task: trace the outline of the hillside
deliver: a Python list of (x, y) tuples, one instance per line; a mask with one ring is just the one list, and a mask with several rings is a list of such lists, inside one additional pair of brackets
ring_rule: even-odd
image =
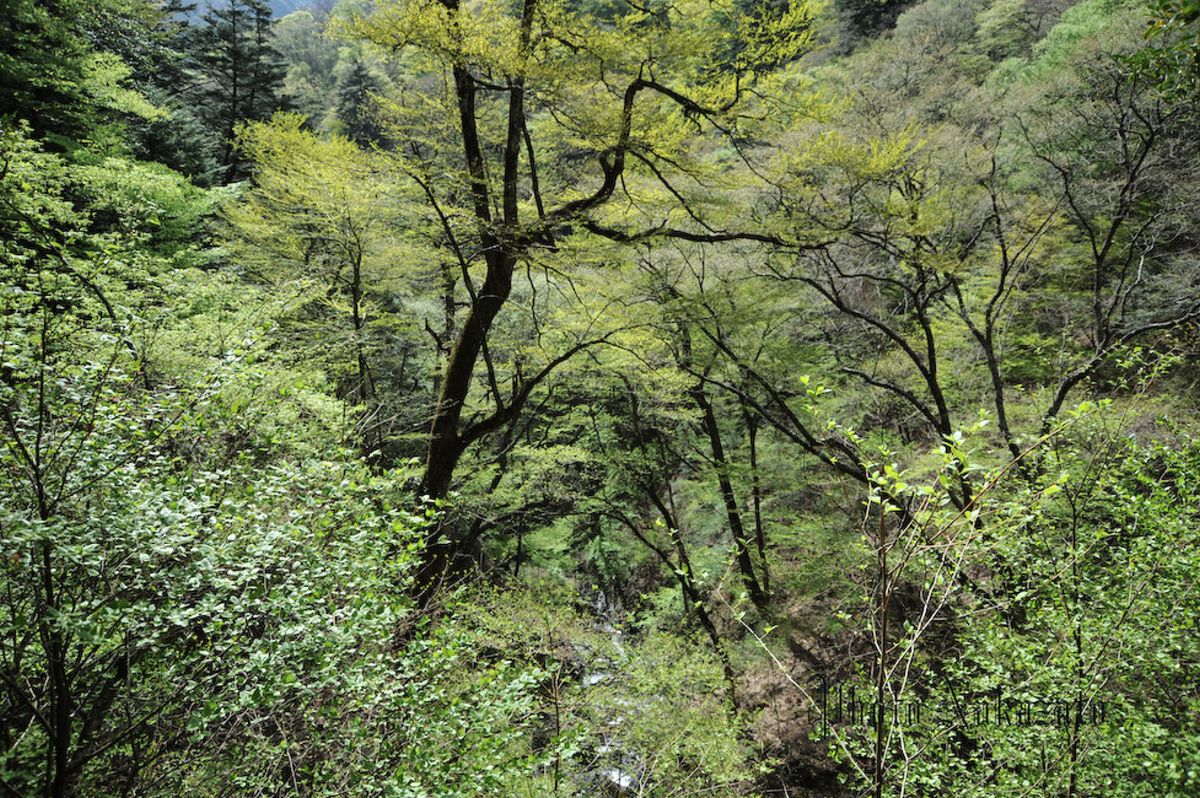
[(0, 0), (0, 772), (0, 794), (33, 798), (318, 798), (752, 797), (1191, 798), (1200, 793), (1200, 8), (1190, 0), (792, 0), (760, 4), (733, 0), (341, 0), (319, 3), (242, 0), (198, 7), (147, 0)]

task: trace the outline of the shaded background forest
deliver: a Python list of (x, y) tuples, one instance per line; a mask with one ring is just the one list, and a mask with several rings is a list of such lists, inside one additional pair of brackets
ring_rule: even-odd
[(1195, 440), (1200, 309), (1200, 6), (1193, 2), (1023, 0), (791, 3), (601, 0), (345, 0), (311, 4), (242, 0), (206, 7), (136, 0), (0, 0), (0, 569), (0, 792), (16, 796), (1069, 796), (1200, 795), (1200, 449)]

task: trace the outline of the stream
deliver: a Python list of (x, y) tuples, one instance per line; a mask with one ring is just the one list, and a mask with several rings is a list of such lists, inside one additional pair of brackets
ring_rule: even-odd
[[(632, 706), (632, 700), (618, 698), (613, 704), (610, 716), (604, 719), (603, 730), (595, 747), (595, 758), (593, 766), (585, 775), (585, 780), (608, 796), (626, 796), (640, 793), (647, 779), (646, 765), (643, 758), (622, 743), (620, 732), (627, 720), (619, 712), (621, 707)], [(589, 602), (596, 617), (596, 629), (611, 642), (611, 656), (603, 652), (597, 652), (585, 645), (576, 645), (576, 652), (584, 666), (581, 678), (581, 685), (584, 691), (602, 685), (612, 687), (619, 684), (623, 677), (628, 656), (623, 640), (623, 633), (615, 624), (619, 607), (602, 591), (598, 591)]]

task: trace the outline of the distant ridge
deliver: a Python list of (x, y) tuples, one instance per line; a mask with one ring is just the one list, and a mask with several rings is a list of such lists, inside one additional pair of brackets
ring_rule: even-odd
[[(269, 5), (272, 11), (273, 18), (278, 19), (295, 11), (313, 7), (313, 3), (309, 0), (270, 0)], [(227, 0), (196, 0), (196, 7), (194, 12), (187, 15), (198, 19), (209, 7), (219, 7), (227, 5)]]
[(308, 8), (312, 5), (306, 0), (271, 0), (270, 4), (274, 18), (279, 18), (298, 10)]

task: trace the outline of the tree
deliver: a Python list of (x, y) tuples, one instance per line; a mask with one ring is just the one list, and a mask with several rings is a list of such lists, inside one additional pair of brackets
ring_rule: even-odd
[(387, 158), (363, 151), (342, 136), (323, 137), (306, 130), (299, 114), (280, 114), (269, 122), (240, 125), (237, 146), (254, 177), (252, 186), (222, 206), (227, 254), (248, 279), (295, 298), (299, 311), (277, 333), (292, 351), (303, 352), (303, 361), (322, 368), (335, 381), (337, 396), (352, 408), (356, 420), (356, 445), (365, 453), (389, 463), (398, 458), (396, 432), (412, 423), (407, 403), (387, 393), (388, 386), (426, 382), (429, 367), (419, 353), (419, 324), (406, 317), (424, 314), (414, 287), (425, 275), (419, 266), (435, 256), (433, 249), (415, 236), (427, 223), (415, 188), (398, 177)]
[(839, 0), (837, 6), (840, 15), (856, 38), (868, 37), (894, 24), (896, 17), (908, 3), (908, 0)]
[(234, 274), (213, 269), (192, 247), (206, 194), (161, 166), (114, 158), (80, 165), (32, 140), (27, 130), (5, 130), (0, 142), (1, 319), (0, 402), (0, 790), (6, 794), (67, 798), (71, 796), (273, 794), (337, 793), (373, 796), (381, 788), (449, 797), (509, 794), (531, 777), (543, 753), (530, 745), (540, 667), (530, 663), (484, 664), (469, 628), (441, 625), (436, 641), (395, 642), (417, 620), (408, 593), (428, 518), (408, 513), (397, 480), (344, 451), (336, 434), (306, 438), (305, 429), (339, 417), (303, 371), (273, 363), (265, 333), (282, 315)]
[(274, 23), (273, 44), (286, 68), (282, 91), (291, 107), (307, 116), (314, 126), (321, 125), (330, 108), (336, 81), (335, 69), (340, 59), (338, 43), (326, 35), (327, 24), (307, 9), (291, 13)]
[(82, 135), (93, 121), (89, 113), (95, 107), (81, 80), (90, 50), (76, 17), (84, 14), (87, 4), (72, 2), (61, 4), (43, 4), (19, 0), (5, 0), (2, 11), (4, 23), (0, 28), (0, 79), (6, 88), (0, 103), (0, 116), (10, 119), (19, 115), (27, 120), (40, 135), (51, 131), (70, 137)]
[(369, 147), (383, 141), (384, 133), (378, 121), (372, 98), (383, 91), (383, 83), (369, 67), (361, 57), (355, 57), (348, 70), (344, 72), (336, 87), (336, 113), (345, 135), (361, 147)]
[(1135, 55), (1134, 63), (1146, 68), (1165, 91), (1183, 99), (1195, 92), (1200, 75), (1200, 4), (1193, 0), (1154, 0), (1149, 3), (1151, 18), (1147, 36), (1155, 42)]
[[(744, 89), (762, 69), (803, 51), (810, 14), (806, 5), (794, 4), (773, 23), (778, 37), (758, 36), (729, 8), (684, 2), (651, 14), (632, 8), (616, 12), (608, 25), (558, 2), (529, 0), (515, 13), (502, 4), (464, 5), (450, 0), (438, 4), (390, 3), (353, 25), (355, 33), (390, 51), (410, 50), (420, 67), (392, 108), (401, 128), (396, 142), (446, 225), (446, 242), (460, 265), (469, 303), (442, 371), (420, 491), (436, 500), (449, 493), (457, 464), (468, 447), (518, 416), (532, 393), (561, 361), (597, 342), (580, 342), (532, 376), (515, 375), (514, 391), (483, 418), (463, 424), (464, 410), (493, 325), (511, 295), (515, 270), (535, 252), (552, 251), (558, 239), (588, 226), (594, 213), (619, 194), (650, 181), (672, 190), (670, 172), (680, 170), (693, 120), (732, 138)], [(441, 573), (455, 546), (432, 545), (429, 574)], [(727, 59), (717, 70), (703, 53)], [(479, 284), (471, 271), (478, 263), (484, 270)], [(580, 162), (595, 161), (595, 170), (580, 170)], [(559, 142), (570, 142), (571, 152), (561, 151)]]
[(271, 8), (264, 0), (231, 0), (228, 4), (209, 8), (203, 17), (204, 24), (195, 30), (190, 45), (189, 69), (191, 82), (187, 92), (213, 137), (221, 142), (220, 182), (230, 183), (245, 177), (245, 169), (239, 158), (235, 145), (236, 126), (240, 121), (266, 119), (283, 105), (281, 90), (285, 70), (272, 43)]
[[(1069, 27), (1102, 25), (1110, 38), (1084, 38), (1061, 32), (1051, 35), (1025, 75), (1028, 81), (1056, 63), (1061, 79), (1024, 90), (1011, 88), (1005, 100), (1014, 122), (995, 121), (998, 140), (979, 140), (952, 125), (919, 139), (904, 109), (878, 133), (883, 98), (867, 94), (858, 135), (848, 117), (822, 133), (806, 121), (813, 147), (780, 153), (782, 210), (790, 225), (826, 241), (798, 255), (783, 249), (765, 257), (755, 270), (766, 277), (808, 286), (812, 299), (828, 310), (805, 319), (847, 376), (877, 396), (870, 423), (905, 442), (944, 441), (971, 423), (975, 407), (990, 409), (1009, 459), (1019, 458), (1023, 446), (1047, 434), (1072, 392), (1110, 367), (1124, 347), (1185, 326), (1200, 313), (1192, 286), (1196, 275), (1182, 253), (1195, 232), (1183, 210), (1193, 201), (1173, 188), (1191, 180), (1193, 124), (1189, 106), (1165, 104), (1151, 85), (1119, 59), (1098, 54), (1128, 52), (1135, 30), (1117, 23), (1067, 17)], [(787, 405), (795, 390), (793, 379), (772, 383), (737, 347), (727, 347), (727, 355), (752, 378), (758, 397), (728, 379), (725, 386), (762, 407), (777, 428), (842, 472), (865, 483), (865, 474), (853, 465), (861, 458), (841, 439), (820, 436)], [(1020, 415), (1037, 419), (1018, 426), (1011, 405), (1016, 369), (1037, 369), (1037, 379), (1054, 384), (1044, 395), (1024, 397)], [(1024, 346), (1037, 339), (1053, 361), (1002, 356), (1019, 335)], [(971, 504), (971, 478), (964, 473), (954, 500), (960, 506)], [(979, 372), (944, 365), (965, 360), (982, 366)], [(1041, 166), (1032, 182), (1029, 168), (1014, 165), (1031, 161)]]
[[(1191, 712), (1200, 690), (1191, 641), (1176, 621), (1200, 598), (1191, 577), (1194, 525), (1178, 511), (1195, 487), (1195, 446), (1138, 442), (1108, 404), (1084, 403), (1054, 430), (1050, 472), (1028, 479), (1009, 466), (987, 472), (979, 499), (969, 514), (951, 508), (936, 482), (911, 483), (914, 473), (878, 472), (879, 482), (922, 497), (916, 527), (897, 522), (894, 509), (878, 515), (880, 573), (865, 596), (874, 649), (865, 687), (872, 698), (862, 710), (863, 723), (838, 726), (836, 717), (828, 718), (840, 755), (858, 765), (852, 779), (879, 796), (907, 795), (929, 786), (967, 796), (1027, 795), (1031, 784), (1042, 792), (1081, 797), (1121, 782), (1131, 794), (1187, 796), (1197, 784), (1190, 741), (1199, 732)], [(906, 595), (908, 608), (894, 614), (902, 624), (888, 633), (886, 605)], [(959, 589), (964, 568), (990, 574), (969, 592)], [(1135, 378), (1139, 394), (1162, 371), (1157, 363)]]
[[(155, 6), (140, 0), (93, 3), (65, 2), (37, 3), (15, 0), (2, 4), (4, 23), (0, 28), (0, 79), (6, 89), (0, 101), (0, 116), (8, 125), (24, 119), (38, 137), (53, 139), (62, 147), (75, 147), (86, 142), (93, 148), (119, 151), (128, 146), (125, 136), (127, 122), (143, 123), (164, 117), (162, 110), (148, 102), (142, 90), (146, 88), (137, 72), (139, 58), (157, 44), (156, 28), (164, 15)], [(147, 40), (146, 48), (123, 46), (130, 40)], [(119, 30), (128, 33), (123, 37), (112, 34)]]

